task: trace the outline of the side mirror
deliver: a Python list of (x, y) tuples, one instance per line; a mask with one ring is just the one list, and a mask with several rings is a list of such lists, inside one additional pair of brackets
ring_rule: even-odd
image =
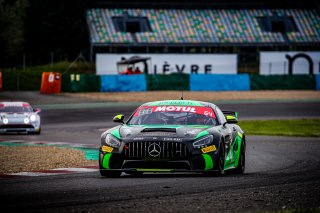
[(36, 113), (40, 113), (41, 111), (41, 109), (39, 108), (35, 108), (32, 110)]
[(235, 116), (227, 115), (226, 118), (228, 124), (234, 124), (238, 123), (238, 121), (236, 117)]
[(123, 123), (124, 123), (124, 115), (122, 114), (118, 114), (120, 115), (116, 115), (113, 119), (114, 122)]

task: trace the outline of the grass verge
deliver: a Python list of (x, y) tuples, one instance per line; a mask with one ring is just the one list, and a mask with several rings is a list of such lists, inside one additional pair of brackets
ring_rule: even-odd
[(320, 119), (292, 119), (288, 120), (265, 120), (257, 121), (255, 120), (239, 121), (239, 125), (247, 135), (266, 135), (289, 136), (312, 137), (320, 137)]

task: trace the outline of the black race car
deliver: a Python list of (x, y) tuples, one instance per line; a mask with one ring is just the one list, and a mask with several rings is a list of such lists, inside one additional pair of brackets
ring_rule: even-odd
[(104, 132), (101, 136), (101, 145), (99, 155), (99, 167), (101, 176), (114, 177), (119, 177), (122, 172), (134, 175), (140, 175), (146, 172), (201, 172), (211, 175), (211, 174), (222, 175), (227, 170), (234, 173), (242, 174), (245, 169), (245, 155), (246, 143), (244, 133), (237, 124), (237, 113), (222, 111), (214, 104), (200, 101), (182, 100), (166, 100), (146, 103), (137, 108), (126, 122), (121, 114), (114, 117), (113, 121), (121, 124)]

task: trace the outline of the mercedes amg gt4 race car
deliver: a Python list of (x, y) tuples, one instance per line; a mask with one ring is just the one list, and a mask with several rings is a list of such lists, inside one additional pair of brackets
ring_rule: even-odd
[(244, 133), (237, 124), (237, 112), (232, 112), (222, 111), (214, 104), (205, 102), (186, 100), (166, 100), (146, 103), (137, 108), (127, 121), (124, 121), (124, 116), (121, 114), (114, 117), (113, 121), (121, 124), (104, 132), (101, 136), (101, 146), (99, 152), (99, 167), (101, 176), (114, 177), (119, 177), (122, 172), (134, 175), (140, 175), (146, 172), (202, 172), (209, 175), (213, 174), (222, 175), (227, 170), (234, 173), (242, 174), (245, 169), (245, 155), (246, 143)]
[(23, 132), (36, 134), (40, 134), (41, 130), (41, 123), (39, 113), (41, 110), (37, 108), (33, 109), (29, 103), (25, 102), (0, 102), (0, 134), (14, 132)]

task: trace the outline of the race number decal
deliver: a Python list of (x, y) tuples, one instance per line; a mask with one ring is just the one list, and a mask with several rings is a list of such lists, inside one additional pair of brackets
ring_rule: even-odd
[(49, 74), (48, 82), (49, 80), (49, 82), (53, 82), (54, 80), (54, 74)]

